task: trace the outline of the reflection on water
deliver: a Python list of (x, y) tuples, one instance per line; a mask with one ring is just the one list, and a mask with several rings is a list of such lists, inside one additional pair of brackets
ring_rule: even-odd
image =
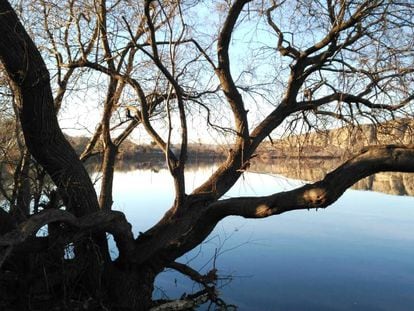
[[(149, 169), (155, 172), (159, 171), (166, 168), (166, 164), (165, 159), (161, 157), (153, 158), (146, 159), (149, 161), (118, 161), (117, 163), (116, 170), (119, 172), (126, 171), (130, 171), (140, 169)], [(215, 157), (205, 158), (199, 160), (195, 159), (191, 159), (186, 162), (186, 168), (188, 171), (192, 171), (211, 167), (217, 163), (219, 159)]]
[[(266, 161), (253, 161), (252, 170), (258, 172), (265, 172), (282, 175), (290, 178), (309, 181), (316, 181), (321, 179), (329, 172), (333, 170), (341, 164), (338, 160), (326, 158), (321, 159), (315, 158), (303, 158), (285, 159), (282, 158), (278, 159), (270, 159)], [(414, 196), (414, 174), (394, 172), (387, 172), (373, 175), (358, 182), (351, 188), (361, 190), (368, 190), (386, 193), (396, 195), (405, 195)]]
[[(321, 179), (329, 172), (333, 170), (341, 164), (338, 159), (332, 158), (279, 158), (275, 159), (254, 159), (249, 171), (254, 172), (275, 174), (282, 175), (288, 178), (313, 182)], [(359, 181), (351, 188), (359, 190), (366, 190), (386, 193), (396, 195), (403, 195), (414, 196), (414, 174), (394, 172), (385, 172), (376, 174)], [(164, 160), (160, 157), (141, 162), (125, 161), (118, 162), (117, 167), (117, 171), (122, 172), (140, 169), (146, 169), (158, 172), (166, 168)], [(213, 157), (209, 159), (205, 158), (200, 161), (193, 160), (188, 162), (186, 166), (189, 172), (210, 168), (217, 165), (216, 159)]]
[[(238, 217), (229, 217), (220, 223), (204, 244), (184, 256), (180, 261), (187, 262), (204, 273), (213, 267), (214, 261), (220, 275), (232, 275), (233, 281), (219, 290), (226, 302), (238, 305), (240, 310), (323, 311), (334, 310), (382, 310), (405, 311), (412, 310), (414, 303), (414, 198), (406, 196), (395, 196), (374, 192), (348, 190), (335, 204), (325, 210), (313, 211), (296, 211), (265, 219), (248, 220)], [(147, 169), (116, 173), (114, 199), (116, 208), (124, 211), (132, 224), (135, 233), (146, 230), (162, 216), (171, 204), (173, 197), (170, 177), (166, 169), (155, 170)], [(269, 174), (246, 173), (226, 196), (253, 195), (263, 195), (298, 187), (303, 182)], [(155, 297), (161, 297), (165, 294), (171, 297), (180, 297), (184, 292), (190, 293), (199, 289), (191, 281), (171, 271), (167, 271), (157, 278)], [(197, 187), (215, 168), (203, 165), (199, 170), (192, 170), (187, 177), (187, 189)], [(278, 174), (282, 172), (271, 171)]]
[[(249, 170), (251, 172), (265, 173), (282, 175), (288, 178), (312, 182), (322, 179), (329, 172), (335, 169), (341, 163), (333, 158), (284, 158), (270, 159), (254, 159)], [(381, 192), (389, 194), (414, 196), (414, 174), (394, 172), (388, 172), (372, 175), (358, 182), (351, 188), (361, 190), (367, 190)], [(156, 173), (166, 169), (165, 160), (161, 156), (145, 158), (145, 161), (117, 161), (116, 172), (127, 172), (137, 170), (147, 170)], [(217, 167), (219, 158), (213, 155), (209, 158), (204, 157), (198, 160), (194, 157), (187, 162), (186, 168), (189, 173), (190, 179), (193, 179), (194, 172), (205, 170), (212, 172), (212, 167)], [(87, 169), (94, 178), (99, 177), (100, 165), (94, 162), (88, 163)], [(13, 174), (10, 172), (3, 172), (2, 180), (4, 185), (13, 183)], [(0, 192), (0, 200), (4, 199)], [(192, 188), (190, 183), (190, 189)]]

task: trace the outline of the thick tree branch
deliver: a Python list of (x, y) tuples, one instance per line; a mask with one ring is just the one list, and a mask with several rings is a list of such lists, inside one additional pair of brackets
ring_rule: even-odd
[(65, 138), (59, 127), (56, 116), (52, 94), (49, 81), (49, 73), (37, 49), (19, 21), (15, 13), (7, 1), (3, 0), (0, 3), (0, 30), (2, 34), (2, 40), (0, 40), (0, 57), (14, 85), (14, 90), (19, 103), (19, 112), (26, 143), (30, 152), (49, 174), (57, 186), (66, 206), (77, 215), (82, 215), (99, 210), (95, 191), (88, 175), (73, 149)]
[(241, 146), (243, 148), (247, 147), (249, 140), (249, 133), (247, 115), (242, 97), (237, 88), (231, 75), (229, 51), (231, 36), (244, 6), (252, 0), (238, 0), (233, 3), (230, 9), (219, 35), (217, 44), (218, 64), (215, 71), (220, 81), (221, 87), (233, 112), (235, 120), (235, 128), (238, 135), (236, 144)]
[(245, 5), (252, 0), (238, 0), (233, 3), (230, 9), (219, 35), (217, 43), (218, 64), (215, 72), (220, 81), (220, 85), (232, 110), (235, 122), (234, 128), (237, 135), (234, 148), (230, 150), (228, 158), (214, 173), (208, 180), (199, 187), (193, 191), (192, 195), (202, 195), (207, 199), (206, 195), (210, 196), (209, 200), (215, 200), (227, 192), (240, 176), (241, 168), (248, 163), (251, 153), (250, 145), (251, 141), (249, 130), (247, 114), (242, 97), (235, 84), (231, 73), (229, 51), (231, 36), (236, 26), (237, 21)]
[(39, 229), (45, 225), (57, 222), (65, 223), (78, 229), (77, 234), (80, 232), (88, 233), (103, 230), (113, 235), (122, 258), (121, 260), (126, 260), (133, 250), (133, 235), (131, 229), (131, 225), (127, 222), (123, 213), (116, 211), (101, 211), (78, 218), (66, 211), (55, 209), (48, 209), (32, 216), (27, 220), (22, 223), (15, 229), (7, 233), (0, 237), (0, 247), (13, 247), (17, 246), (36, 234)]
[(350, 103), (354, 103), (361, 104), (371, 109), (379, 109), (391, 111), (395, 111), (407, 105), (414, 99), (414, 95), (411, 95), (399, 103), (393, 105), (385, 104), (377, 104), (367, 99), (362, 96), (345, 93), (337, 92), (332, 94), (325, 96), (315, 100), (303, 101), (296, 103), (298, 110), (304, 110), (315, 109), (323, 105), (325, 105), (334, 101)]
[(366, 1), (362, 3), (348, 19), (344, 21), (344, 18), (346, 10), (346, 5), (343, 3), (338, 14), (335, 18), (335, 21), (332, 26), (333, 26), (326, 36), (312, 46), (305, 50), (305, 55), (307, 56), (311, 54), (324, 48), (335, 40), (339, 33), (354, 26), (362, 20), (372, 10), (378, 5), (376, 1)]
[(389, 171), (414, 172), (414, 145), (406, 146), (398, 146), (390, 145), (388, 146), (380, 146), (370, 147), (362, 151), (360, 154), (349, 160), (332, 172), (326, 175), (324, 179), (315, 183), (306, 185), (297, 189), (262, 197), (243, 197), (224, 200), (211, 204), (209, 212), (220, 218), (231, 215), (236, 215), (248, 218), (260, 218), (283, 213), (289, 211), (294, 210), (314, 208), (324, 208), (328, 206), (338, 199), (348, 188), (361, 179), (378, 172)]

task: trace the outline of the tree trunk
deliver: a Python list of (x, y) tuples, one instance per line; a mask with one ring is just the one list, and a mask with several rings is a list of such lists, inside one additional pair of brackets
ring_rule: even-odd
[[(56, 185), (67, 211), (79, 217), (99, 210), (99, 205), (94, 187), (86, 170), (74, 150), (64, 136), (58, 124), (50, 83), (49, 73), (43, 60), (38, 50), (19, 21), (16, 14), (8, 2), (4, 0), (0, 0), (0, 32), (2, 36), (0, 43), (0, 58), (13, 85), (20, 120), (27, 148), (36, 161), (45, 169)], [(84, 292), (93, 296), (97, 293), (95, 280), (99, 282), (101, 266), (110, 260), (105, 232), (97, 232), (75, 243), (75, 257), (80, 269), (85, 266), (86, 270), (80, 272), (80, 283), (84, 288)]]
[(156, 276), (160, 271), (156, 272), (153, 268), (145, 266), (146, 267), (140, 266), (139, 268), (123, 269), (122, 270), (114, 266), (112, 266), (106, 275), (108, 284), (107, 284), (109, 304), (113, 310), (124, 310), (145, 311), (149, 310), (152, 305), (152, 295), (154, 287), (154, 281)]
[(101, 209), (106, 210), (111, 210), (113, 202), (112, 192), (114, 172), (114, 168), (116, 159), (117, 152), (117, 148), (114, 144), (110, 143), (106, 146), (103, 154), (102, 169), (103, 174), (101, 186), (100, 190), (99, 203)]
[(0, 0), (0, 29), (2, 36), (0, 43), (0, 58), (13, 84), (20, 119), (27, 147), (38, 163), (43, 166), (57, 186), (66, 206), (78, 216), (87, 214), (99, 210), (96, 194), (89, 176), (72, 147), (65, 138), (58, 124), (50, 84), (48, 71), (39, 52), (19, 21), (15, 13), (7, 1)]

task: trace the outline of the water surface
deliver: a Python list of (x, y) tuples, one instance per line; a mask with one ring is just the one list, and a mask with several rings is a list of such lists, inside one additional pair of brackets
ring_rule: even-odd
[[(230, 217), (219, 223), (207, 241), (179, 260), (205, 272), (215, 266), (221, 276), (227, 277), (221, 281), (221, 296), (226, 302), (235, 304), (242, 310), (395, 310), (408, 311), (414, 309), (414, 198), (409, 196), (398, 196), (369, 191), (348, 190), (337, 202), (327, 209), (315, 211), (295, 211), (265, 219), (247, 220), (240, 217)], [(150, 228), (165, 212), (171, 205), (173, 194), (171, 179), (167, 171), (162, 169), (157, 172), (148, 169), (117, 173), (115, 177), (114, 195), (115, 207), (125, 212), (136, 233)], [(246, 173), (226, 196), (253, 195), (263, 195), (299, 187), (303, 182), (276, 175)], [(157, 277), (155, 297), (180, 297), (184, 292), (190, 293), (199, 289), (193, 282), (172, 271), (168, 271)], [(213, 171), (213, 167), (204, 167), (190, 172), (187, 178), (187, 188), (194, 188)]]

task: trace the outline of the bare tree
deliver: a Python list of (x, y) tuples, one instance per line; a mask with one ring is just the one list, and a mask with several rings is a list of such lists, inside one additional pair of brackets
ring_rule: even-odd
[[(175, 260), (201, 243), (223, 218), (232, 215), (254, 218), (268, 217), (293, 210), (328, 207), (358, 180), (380, 171), (414, 172), (413, 145), (368, 146), (317, 182), (289, 191), (262, 197), (246, 197), (220, 199), (235, 183), (247, 168), (259, 145), (277, 129), (287, 122), (303, 124), (311, 128), (318, 128), (329, 120), (358, 124), (367, 119), (375, 122), (411, 116), (413, 72), (413, 4), (409, 1), (378, 0), (374, 1), (255, 1), (246, 0), (224, 1), (215, 9), (217, 30), (212, 26), (207, 33), (190, 17), (197, 12), (202, 15), (213, 8), (201, 1), (81, 1), (41, 1), (33, 3), (43, 22), (43, 39), (32, 30), (33, 39), (38, 41), (48, 65), (56, 75), (53, 80), (40, 53), (8, 2), (1, 0), (0, 5), (0, 58), (10, 79), (25, 140), (29, 152), (51, 177), (63, 202), (64, 209), (51, 208), (36, 213), (0, 238), (0, 267), (13, 271), (23, 279), (33, 277), (19, 274), (22, 266), (13, 267), (11, 258), (20, 258), (28, 253), (41, 254), (39, 266), (57, 277), (52, 290), (49, 283), (36, 282), (36, 286), (53, 292), (59, 303), (73, 306), (76, 300), (89, 308), (142, 309), (158, 308), (151, 298), (155, 277), (168, 266), (184, 274), (206, 287), (198, 296), (218, 301), (214, 288), (215, 272), (204, 276)], [(139, 125), (163, 152), (174, 182), (175, 198), (171, 208), (155, 226), (135, 238), (123, 213), (111, 211), (113, 171), (119, 145)], [(102, 104), (102, 119), (81, 159), (92, 154), (98, 140), (102, 141), (102, 164), (103, 180), (99, 198), (81, 161), (65, 138), (58, 124), (56, 112), (73, 91), (67, 85), (76, 86), (102, 74), (107, 77)], [(189, 135), (189, 118), (196, 111), (202, 111), (208, 127), (228, 134), (233, 143), (225, 160), (207, 180), (190, 193), (184, 188)], [(244, 62), (231, 56), (232, 41), (247, 36), (254, 25), (256, 40), (247, 41), (246, 68), (240, 69)], [(60, 249), (74, 244), (74, 259), (67, 259), (60, 250), (48, 262), (44, 252), (53, 247)], [(120, 256), (113, 262), (109, 255), (104, 233), (113, 234)], [(45, 239), (34, 235), (41, 226), (58, 223)], [(231, 116), (230, 126), (213, 119), (226, 110)], [(118, 110), (123, 107), (129, 111), (128, 118), (122, 117)], [(22, 298), (32, 293), (29, 281), (27, 291), (19, 292)], [(64, 277), (56, 266), (58, 261), (65, 269)], [(256, 65), (261, 60), (266, 60), (266, 69)], [(173, 137), (173, 129), (178, 129), (179, 137)], [(178, 143), (178, 150), (173, 150), (172, 142)], [(52, 93), (51, 81), (58, 84)], [(9, 216), (2, 212), (0, 220)]]

